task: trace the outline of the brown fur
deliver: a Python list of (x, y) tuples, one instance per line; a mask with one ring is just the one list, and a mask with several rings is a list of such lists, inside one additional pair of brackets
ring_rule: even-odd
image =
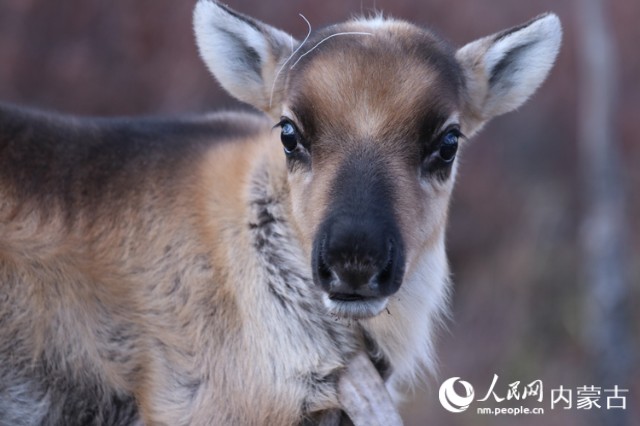
[[(446, 125), (459, 123), (463, 132), (473, 133), (488, 117), (482, 108), (488, 96), (494, 111), (505, 111), (522, 103), (547, 74), (543, 67), (529, 75), (522, 93), (511, 77), (526, 68), (520, 62), (538, 34), (525, 28), (467, 46), (457, 53), (427, 31), (399, 21), (358, 20), (319, 31), (291, 53), (289, 36), (213, 2), (201, 0), (196, 9), (196, 36), (206, 63), (230, 93), (270, 114), (270, 118), (247, 113), (228, 113), (184, 119), (81, 119), (0, 106), (0, 424), (34, 424), (264, 425), (316, 424), (340, 407), (336, 381), (357, 351), (369, 353), (397, 402), (400, 388), (423, 366), (433, 367), (433, 330), (445, 311), (449, 286), (444, 244), (447, 210), (457, 165), (449, 162), (435, 171), (426, 167), (438, 152)], [(403, 284), (385, 299), (380, 315), (332, 317), (325, 294), (313, 280), (310, 258), (319, 228), (330, 212), (363, 192), (371, 205), (357, 206), (356, 213), (382, 212), (403, 240), (382, 254), (403, 252)], [(278, 129), (272, 127), (283, 115), (300, 129), (305, 161), (283, 156)], [(530, 24), (558, 38), (555, 20), (543, 17)], [(482, 67), (485, 54), (499, 64), (493, 75), (498, 84), (489, 86), (490, 72)], [(551, 43), (541, 48), (551, 63), (558, 48)], [(507, 47), (491, 51), (494, 41)], [(500, 109), (501, 98), (508, 99), (509, 105)]]
[[(100, 389), (93, 397), (133, 394), (145, 422), (153, 424), (163, 418), (170, 424), (209, 424), (215, 408), (218, 419), (231, 397), (240, 405), (244, 395), (246, 406), (241, 418), (237, 412), (227, 414), (231, 423), (292, 424), (303, 407), (274, 404), (297, 399), (277, 395), (292, 388), (273, 389), (271, 398), (259, 397), (245, 381), (247, 376), (228, 373), (259, 368), (247, 363), (246, 353), (255, 353), (253, 337), (243, 335), (244, 315), (251, 315), (236, 302), (242, 289), (227, 277), (247, 274), (229, 267), (252, 250), (246, 232), (251, 217), (237, 213), (245, 211), (249, 195), (243, 191), (251, 177), (254, 159), (262, 157), (257, 131), (271, 135), (269, 124), (254, 116), (215, 117), (175, 123), (174, 134), (158, 138), (153, 123), (87, 123), (18, 111), (3, 106), (1, 117), (17, 131), (1, 135), (3, 174), (0, 189), (3, 201), (0, 247), (2, 294), (2, 341), (12, 344), (13, 362), (37, 368), (45, 363), (71, 381), (94, 381)], [(221, 143), (228, 120), (241, 120), (243, 129), (235, 128), (234, 143)], [(180, 136), (180, 146), (170, 150), (161, 139)], [(237, 360), (236, 367), (216, 367), (222, 353), (227, 361)], [(122, 141), (108, 134), (116, 127), (123, 127)], [(86, 147), (95, 145), (95, 155), (82, 161)], [(224, 394), (213, 383), (227, 383)], [(158, 130), (168, 130), (166, 123), (157, 122)], [(117, 146), (126, 143), (129, 150), (124, 154)], [(103, 167), (108, 167), (110, 175), (102, 177)], [(259, 400), (270, 401), (268, 406), (260, 407)], [(145, 147), (138, 157), (137, 143)], [(55, 151), (45, 156), (42, 147)], [(73, 189), (63, 189), (68, 180)], [(252, 270), (246, 261), (240, 266)], [(256, 380), (264, 373), (255, 371)]]

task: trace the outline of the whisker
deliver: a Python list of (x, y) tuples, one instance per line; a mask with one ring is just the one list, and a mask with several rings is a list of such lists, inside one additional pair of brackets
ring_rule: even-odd
[(275, 88), (275, 86), (280, 75), (286, 65), (293, 57), (303, 46), (306, 42), (310, 36), (312, 31), (312, 28), (310, 23), (304, 15), (300, 13), (299, 15), (306, 23), (308, 27), (308, 32), (306, 36), (302, 42), (294, 52), (293, 49), (293, 38), (291, 35), (291, 48), (292, 52), (290, 56), (286, 59), (278, 70), (275, 76), (273, 81), (270, 95), (269, 108), (273, 107), (272, 106), (273, 99)]
[(301, 55), (296, 61), (289, 69), (293, 69), (297, 64), (303, 58), (314, 50), (320, 45), (326, 41), (334, 37), (342, 35), (366, 35), (373, 36), (373, 33), (365, 32), (339, 32), (341, 33), (336, 33), (329, 36), (325, 38), (319, 42), (308, 51)]

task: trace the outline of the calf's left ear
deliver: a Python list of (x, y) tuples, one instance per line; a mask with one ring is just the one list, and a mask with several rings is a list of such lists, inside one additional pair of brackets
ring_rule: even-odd
[(463, 119), (466, 135), (475, 132), (489, 119), (513, 110), (523, 104), (544, 81), (556, 59), (561, 44), (562, 30), (558, 17), (553, 14), (544, 14), (524, 24), (469, 43), (457, 51), (456, 57), (464, 70), (468, 95)]

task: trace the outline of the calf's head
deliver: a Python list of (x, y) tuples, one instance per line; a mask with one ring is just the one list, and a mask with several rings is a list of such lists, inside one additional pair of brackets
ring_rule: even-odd
[(447, 209), (456, 172), (458, 149), (489, 119), (518, 107), (536, 90), (549, 72), (559, 49), (561, 29), (556, 15), (543, 15), (523, 25), (475, 41), (456, 51), (426, 30), (404, 22), (376, 17), (369, 19), (358, 19), (312, 32), (301, 42), (285, 33), (233, 11), (213, 1), (201, 0), (195, 9), (195, 32), (200, 53), (212, 73), (229, 93), (269, 114), (279, 130), (284, 160), (287, 165), (294, 225), (308, 253), (315, 283), (324, 290), (326, 306), (336, 315), (362, 319), (379, 314), (407, 276), (415, 272), (435, 248), (443, 249)]

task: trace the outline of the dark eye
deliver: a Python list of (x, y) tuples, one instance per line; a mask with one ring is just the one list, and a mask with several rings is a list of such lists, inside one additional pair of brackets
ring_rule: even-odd
[(442, 137), (440, 146), (438, 150), (438, 155), (441, 160), (445, 163), (451, 163), (455, 158), (457, 152), (458, 146), (458, 140), (460, 136), (459, 130), (455, 129), (446, 132)]
[(288, 155), (293, 153), (296, 149), (298, 145), (298, 135), (296, 127), (292, 123), (287, 121), (284, 121), (280, 123), (281, 129), (281, 139), (284, 149), (285, 153)]

